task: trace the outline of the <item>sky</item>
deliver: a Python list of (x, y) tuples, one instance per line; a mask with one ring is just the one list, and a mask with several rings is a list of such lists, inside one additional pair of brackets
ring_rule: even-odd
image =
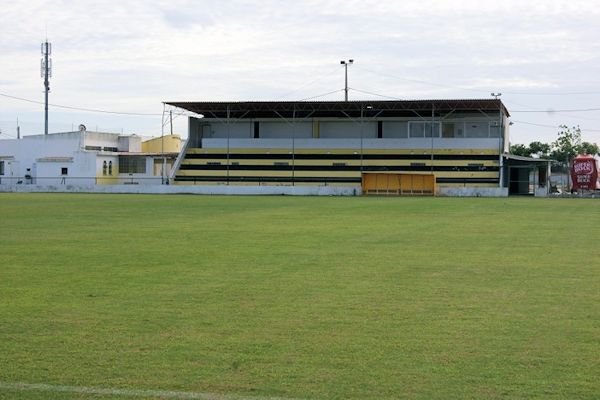
[[(50, 132), (71, 131), (83, 123), (91, 130), (155, 136), (170, 132), (171, 125), (163, 123), (164, 101), (343, 100), (344, 70), (339, 61), (355, 59), (349, 70), (350, 100), (387, 99), (454, 99), (491, 98), (490, 92), (498, 93), (511, 114), (510, 140), (513, 144), (555, 140), (559, 125), (580, 126), (584, 140), (600, 143), (600, 5), (598, 0), (501, 0), (425, 0), (297, 1), (181, 0), (62, 1), (16, 0), (3, 3), (0, 15), (0, 139), (16, 138), (17, 119), (23, 135), (44, 133), (43, 80), (40, 76), (40, 44), (47, 38), (52, 45), (53, 74), (50, 83)], [(187, 137), (186, 116), (174, 110), (173, 132)], [(58, 106), (107, 111), (111, 113), (77, 110)]]

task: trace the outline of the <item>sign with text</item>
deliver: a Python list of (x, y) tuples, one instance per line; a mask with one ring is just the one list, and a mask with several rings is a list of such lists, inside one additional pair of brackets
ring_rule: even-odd
[(597, 162), (594, 157), (587, 155), (579, 155), (573, 161), (571, 167), (571, 176), (573, 184), (573, 189), (577, 190), (580, 189), (591, 190), (600, 189), (600, 185), (598, 183), (598, 169)]

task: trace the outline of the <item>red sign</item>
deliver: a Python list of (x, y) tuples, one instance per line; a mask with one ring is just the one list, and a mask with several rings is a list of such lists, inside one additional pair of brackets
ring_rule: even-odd
[(596, 160), (592, 156), (584, 155), (580, 155), (573, 160), (571, 168), (571, 176), (574, 190), (582, 189), (591, 190), (600, 189), (600, 186), (598, 182), (598, 169)]

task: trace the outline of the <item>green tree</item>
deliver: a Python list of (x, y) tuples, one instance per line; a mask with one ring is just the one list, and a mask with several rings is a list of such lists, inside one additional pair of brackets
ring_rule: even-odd
[(521, 144), (513, 144), (515, 145), (510, 145), (510, 154), (521, 156), (529, 157), (531, 153), (529, 147), (525, 145)]
[(600, 151), (599, 146), (595, 143), (586, 142), (582, 142), (579, 149), (579, 154), (600, 155)]
[(560, 125), (557, 139), (552, 144), (552, 148), (551, 157), (555, 160), (564, 165), (566, 165), (578, 154), (581, 149), (581, 130), (579, 126), (570, 128), (565, 125)]
[(550, 144), (537, 141), (536, 141), (529, 143), (529, 153), (533, 156), (535, 156), (541, 158), (547, 158), (549, 157), (551, 152), (551, 148)]
[(537, 141), (533, 141), (528, 145), (519, 144), (515, 144), (510, 146), (510, 153), (514, 155), (529, 157), (548, 158), (551, 152), (551, 148), (550, 144), (545, 143)]

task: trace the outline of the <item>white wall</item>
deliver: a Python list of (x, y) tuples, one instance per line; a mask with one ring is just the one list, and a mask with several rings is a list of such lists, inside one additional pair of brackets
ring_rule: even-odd
[(261, 122), (259, 124), (259, 134), (260, 138), (293, 138), (291, 137), (300, 138), (312, 138), (312, 122), (296, 122), (292, 124), (284, 122)]
[[(369, 138), (362, 140), (362, 149), (422, 149), (427, 150), (432, 148), (437, 149), (492, 149), (497, 150), (499, 147), (499, 139), (470, 139), (448, 138), (422, 138), (400, 139), (376, 139)], [(296, 139), (293, 144), (295, 148), (318, 149), (337, 148), (360, 149), (361, 146), (361, 139)], [(229, 143), (230, 148), (292, 148), (292, 139), (231, 139)], [(226, 139), (205, 139), (203, 142), (203, 148), (224, 148), (228, 145)]]
[[(210, 122), (210, 130), (201, 131), (204, 138), (227, 138), (229, 135), (229, 138), (253, 138), (253, 122), (240, 122), (227, 124), (223, 123), (215, 122)], [(205, 125), (206, 124), (201, 123), (201, 125)]]
[(377, 122), (365, 122), (361, 123), (350, 121), (322, 121), (319, 128), (320, 134), (320, 138), (326, 139), (339, 138), (360, 138), (361, 136), (364, 138), (377, 138)]
[(350, 187), (320, 186), (265, 186), (211, 185), (204, 186), (200, 185), (189, 186), (167, 185), (161, 185), (159, 177), (156, 185), (90, 185), (86, 187), (70, 185), (0, 185), (0, 192), (58, 192), (87, 193), (120, 193), (143, 194), (193, 194), (216, 195), (275, 195), (318, 196), (354, 196), (362, 194), (360, 186)]
[(404, 121), (382, 121), (382, 127), (383, 131), (382, 134), (383, 138), (408, 138), (408, 122)]
[[(0, 140), (0, 159), (5, 160), (5, 174), (2, 178), (2, 184), (21, 182), (26, 183), (51, 184), (68, 184), (85, 185), (95, 183), (95, 176), (102, 176), (102, 160), (112, 160), (114, 175), (118, 170), (118, 155), (83, 150), (85, 146), (118, 147), (119, 135), (107, 133), (85, 132), (69, 132), (55, 134), (26, 136), (19, 140)], [(139, 176), (152, 177), (152, 158), (148, 157), (150, 165), (147, 169), (147, 173)], [(67, 168), (67, 176), (62, 176), (62, 168)], [(23, 178), (28, 174), (32, 176), (31, 180)]]

